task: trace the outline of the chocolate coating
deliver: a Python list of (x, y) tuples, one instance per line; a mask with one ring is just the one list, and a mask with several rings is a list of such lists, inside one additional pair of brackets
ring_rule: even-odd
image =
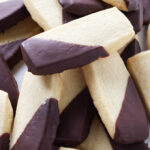
[(9, 150), (9, 141), (10, 143), (9, 139), (9, 135), (10, 134), (6, 133), (0, 136), (0, 150)]
[(53, 142), (56, 136), (56, 133), (59, 122), (59, 118), (58, 101), (56, 100), (51, 98), (46, 101), (46, 103), (42, 104), (37, 111), (31, 120), (26, 127), (24, 131), (19, 138), (16, 143), (13, 147), (12, 150), (52, 150), (53, 144)]
[(146, 24), (150, 22), (150, 0), (141, 0), (143, 1), (144, 13), (143, 12), (144, 18), (144, 23)]
[(143, 142), (148, 136), (149, 134), (148, 127), (148, 123), (144, 109), (141, 100), (133, 82), (133, 80), (129, 77), (125, 95), (124, 99), (120, 113), (116, 122), (116, 128), (114, 140), (119, 143), (122, 144), (131, 144), (139, 142)]
[(97, 0), (59, 0), (60, 3), (65, 11), (78, 16), (83, 16), (99, 11), (103, 9), (104, 7), (103, 8), (103, 3), (101, 1)]
[(127, 65), (127, 59), (135, 55), (136, 54), (141, 52), (143, 50), (141, 50), (139, 42), (135, 39), (130, 43), (129, 44), (125, 49), (121, 55), (122, 58), (125, 64)]
[(28, 70), (34, 74), (39, 75), (45, 75), (49, 74), (58, 73), (68, 69), (79, 67), (87, 64), (95, 60), (99, 57), (104, 57), (108, 56), (108, 54), (102, 46), (90, 46), (74, 44), (57, 41), (49, 40), (38, 39), (34, 38), (30, 38), (22, 43), (22, 52), (23, 58), (28, 67)]
[(14, 111), (15, 112), (18, 99), (19, 94), (18, 89), (17, 83), (16, 82), (14, 78), (7, 65), (1, 55), (0, 58), (0, 90), (6, 91), (8, 94)]
[(134, 11), (139, 9), (139, 0), (124, 0), (128, 9), (128, 11)]
[(80, 144), (87, 138), (91, 125), (94, 115), (94, 109), (93, 107), (91, 98), (87, 88), (86, 88), (72, 100), (72, 101), (62, 113), (60, 116), (60, 124), (58, 128), (57, 135), (55, 142), (56, 145), (63, 146), (72, 147), (76, 146)]
[(19, 21), (23, 19), (29, 15), (29, 14), (26, 9), (22, 1), (23, 0), (9, 0), (5, 2), (1, 2), (0, 5), (0, 32), (1, 32), (9, 28), (14, 25)]
[(3, 57), (7, 63), (10, 69), (14, 69), (13, 68), (22, 58), (21, 50), (20, 48), (20, 44), (25, 40), (16, 40), (18, 41), (13, 41), (13, 42), (1, 45), (0, 46), (0, 53)]
[(139, 8), (137, 10), (130, 12), (124, 12), (124, 13), (130, 21), (133, 26), (136, 33), (140, 31), (143, 26), (143, 2), (140, 0), (138, 0), (140, 5), (139, 4)]

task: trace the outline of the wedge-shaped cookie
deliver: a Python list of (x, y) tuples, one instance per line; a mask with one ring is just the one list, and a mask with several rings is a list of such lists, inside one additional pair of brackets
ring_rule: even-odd
[(118, 53), (115, 53), (105, 58), (100, 58), (96, 61), (84, 67), (83, 68), (84, 75), (93, 100), (94, 104), (98, 111), (100, 116), (108, 131), (111, 137), (117, 142), (123, 144), (129, 144), (142, 141), (147, 138), (148, 134), (148, 127), (147, 120), (143, 106), (141, 100), (133, 82), (121, 58)]
[(26, 72), (21, 90), (15, 118), (12, 135), (11, 140), (11, 150), (20, 150), (25, 148), (29, 150), (37, 150), (41, 149), (42, 150), (47, 149), (48, 146), (51, 150), (52, 145), (53, 147), (53, 142), (55, 139), (57, 128), (59, 123), (59, 119), (58, 100), (60, 99), (61, 89), (61, 82), (60, 77), (58, 74), (50, 76), (35, 76), (28, 72)]
[(6, 91), (8, 94), (14, 111), (15, 112), (18, 99), (19, 94), (18, 89), (18, 87), (16, 81), (8, 67), (2, 56), (0, 54), (0, 90)]
[(0, 32), (1, 32), (9, 28), (14, 25), (19, 21), (23, 19), (29, 15), (22, 1), (23, 0), (1, 0), (0, 3), (0, 13), (1, 11), (0, 16)]
[(121, 56), (125, 64), (127, 63), (127, 59), (133, 56), (138, 53), (140, 53), (142, 51), (138, 40), (136, 39), (133, 40), (133, 41), (128, 44), (128, 45), (121, 54)]
[(97, 0), (73, 0), (69, 1), (71, 0), (59, 0), (60, 3), (65, 11), (78, 16), (83, 16), (99, 11), (103, 9), (104, 7), (103, 3), (101, 1)]
[(147, 47), (150, 51), (150, 24), (149, 24), (147, 32)]
[(1, 33), (0, 34), (0, 54), (3, 55), (4, 58), (10, 68), (12, 69), (16, 63), (18, 63), (22, 58), (20, 47), (20, 45), (23, 41), (32, 36), (36, 34), (41, 33), (39, 32), (43, 30), (29, 17), (25, 19), (16, 24), (16, 25)]
[(9, 136), (10, 134), (13, 121), (13, 111), (10, 101), (8, 97), (8, 94), (5, 92), (0, 90), (0, 149), (3, 150), (9, 150)]
[(64, 70), (79, 67), (89, 63), (93, 61), (99, 57), (105, 57), (127, 44), (134, 37), (134, 33), (133, 28), (130, 23), (128, 19), (116, 8), (111, 8), (76, 20), (63, 25), (33, 37), (29, 39), (22, 43), (22, 52), (24, 60), (28, 67), (28, 70), (34, 74), (42, 74), (44, 75), (63, 71)]
[(149, 63), (150, 55), (150, 51), (146, 51), (141, 53), (140, 53), (128, 59), (127, 66), (128, 64), (128, 68), (136, 84), (143, 99), (145, 105), (147, 109), (149, 114), (150, 114), (150, 97), (149, 92), (150, 88), (149, 84), (150, 86), (150, 82), (149, 75), (150, 77)]
[(58, 128), (57, 135), (55, 142), (58, 146), (68, 146), (72, 147), (76, 146), (80, 144), (85, 140), (88, 135), (91, 124), (93, 117), (94, 111), (91, 98), (85, 84), (85, 82), (82, 74), (81, 69), (74, 69), (63, 72), (61, 75), (62, 83), (63, 84), (62, 93), (59, 103), (60, 117), (60, 123)]
[(139, 6), (139, 1), (141, 0), (103, 0), (101, 1), (105, 1), (104, 2), (116, 7), (121, 10), (126, 11), (130, 11), (137, 10)]
[(111, 139), (105, 129), (100, 120), (96, 117), (95, 118), (92, 124), (88, 138), (79, 146), (78, 147), (79, 149), (84, 150), (102, 150), (100, 149), (105, 150), (149, 150), (148, 145), (143, 142), (141, 143), (129, 145), (122, 145), (118, 144), (111, 140)]
[(150, 5), (150, 1), (148, 0), (142, 0), (144, 9), (143, 18), (144, 16), (144, 23), (146, 24), (150, 22), (150, 10), (149, 12)]

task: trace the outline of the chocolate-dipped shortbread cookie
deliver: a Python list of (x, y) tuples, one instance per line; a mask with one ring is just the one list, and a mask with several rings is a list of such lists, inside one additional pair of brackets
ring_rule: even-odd
[(35, 76), (28, 72), (26, 72), (23, 83), (19, 98), (13, 129), (11, 140), (10, 149), (13, 150), (44, 150), (48, 148), (51, 149), (56, 136), (56, 133), (59, 122), (59, 117), (58, 100), (60, 99), (62, 83), (59, 74), (57, 74), (49, 76)]
[(6, 63), (2, 56), (0, 54), (0, 90), (6, 91), (8, 93), (9, 97), (10, 100), (14, 111), (15, 112), (18, 99), (19, 94), (18, 89), (17, 82), (16, 82), (14, 77), (13, 76)]
[(77, 20), (73, 21), (33, 37), (25, 41), (21, 44), (23, 57), (25, 62), (28, 66), (28, 70), (34, 74), (40, 75), (40, 74), (44, 75), (49, 74), (60, 72), (65, 70), (82, 66), (89, 63), (93, 61), (99, 57), (105, 57), (122, 47), (132, 40), (134, 33), (133, 28), (128, 19), (116, 8), (112, 8), (106, 10), (95, 13)]
[(101, 1), (97, 0), (59, 0), (60, 3), (65, 11), (78, 16), (83, 16), (99, 11), (103, 9), (104, 9), (103, 3)]
[(74, 69), (63, 72), (61, 75), (62, 81), (63, 86), (62, 93), (59, 103), (60, 117), (60, 123), (58, 128), (57, 135), (55, 142), (56, 145), (61, 146), (73, 147), (78, 145), (82, 143), (86, 138), (88, 135), (91, 124), (94, 114), (94, 109), (93, 107), (91, 98), (87, 88), (86, 87), (84, 79), (82, 73), (80, 69)]
[(79, 146), (78, 147), (79, 149), (84, 150), (149, 150), (148, 145), (144, 143), (145, 142), (129, 145), (121, 145), (114, 142), (109, 136), (101, 122), (96, 116), (95, 119), (93, 121), (88, 138)]
[(141, 52), (142, 51), (138, 40), (136, 39), (133, 40), (133, 41), (128, 44), (128, 45), (121, 54), (121, 56), (126, 66), (127, 60), (127, 59), (135, 55), (136, 54)]
[(9, 138), (10, 134), (13, 121), (13, 111), (10, 101), (8, 97), (8, 94), (5, 92), (0, 90), (0, 150), (9, 150)]
[(14, 25), (18, 22), (23, 19), (29, 15), (22, 1), (23, 0), (1, 0), (0, 3), (0, 32), (1, 32), (9, 28)]
[(114, 53), (108, 57), (104, 58), (100, 58), (96, 61), (90, 64), (83, 67), (84, 76), (92, 97), (95, 106), (100, 115), (102, 120), (105, 125), (107, 130), (112, 138), (117, 142), (121, 144), (130, 144), (144, 141), (148, 136), (148, 125), (146, 116), (141, 100), (133, 82), (121, 58), (118, 53)]
[(126, 12), (130, 11), (134, 11), (138, 9), (139, 7), (139, 0), (101, 0), (104, 1), (106, 3), (116, 7), (121, 10), (124, 11), (128, 11)]
[(150, 51), (150, 24), (148, 25), (147, 36), (147, 47)]
[(138, 88), (142, 98), (143, 98), (143, 101), (148, 111), (148, 112), (150, 116), (150, 96), (149, 92), (150, 88), (149, 83), (150, 85), (150, 78), (149, 80), (150, 72), (149, 66), (150, 64), (149, 62), (150, 58), (150, 51), (146, 51), (144, 52), (143, 52), (132, 57), (128, 59), (128, 61), (127, 65), (130, 72)]
[(22, 58), (20, 47), (20, 45), (23, 41), (32, 36), (36, 34), (41, 33), (39, 32), (43, 30), (29, 17), (21, 21), (14, 26), (10, 28), (9, 29), (4, 31), (5, 32), (0, 33), (0, 53), (4, 58), (8, 65), (11, 70), (17, 62), (18, 63)]

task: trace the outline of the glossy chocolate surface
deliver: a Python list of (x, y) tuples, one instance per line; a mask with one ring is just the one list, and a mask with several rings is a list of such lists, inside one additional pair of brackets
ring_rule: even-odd
[(132, 24), (136, 33), (140, 31), (143, 26), (143, 4), (141, 0), (138, 0), (140, 5), (139, 4), (139, 8), (137, 10), (130, 12), (122, 12), (125, 14)]
[(10, 137), (8, 133), (6, 133), (0, 136), (0, 150), (9, 150), (9, 141), (10, 143), (9, 138)]
[(49, 99), (45, 102), (47, 103), (42, 104), (30, 121), (27, 125), (24, 131), (19, 138), (16, 143), (11, 150), (52, 150), (53, 146), (53, 141), (55, 140), (57, 128), (59, 124), (59, 114), (58, 105), (58, 101), (54, 99)]
[(11, 103), (13, 107), (14, 113), (15, 111), (18, 99), (19, 94), (18, 89), (17, 83), (16, 82), (14, 78), (7, 65), (1, 55), (0, 58), (0, 90), (6, 91), (8, 93)]
[(130, 43), (129, 44), (125, 49), (121, 55), (122, 58), (125, 64), (127, 64), (127, 59), (135, 55), (136, 54), (141, 52), (143, 50), (141, 50), (139, 42), (135, 39)]
[(124, 0), (128, 9), (128, 11), (134, 11), (139, 9), (139, 1), (141, 0)]
[(143, 142), (148, 136), (149, 133), (148, 128), (148, 123), (144, 109), (139, 95), (132, 80), (130, 76), (128, 80), (125, 96), (124, 99), (120, 113), (116, 122), (116, 128), (114, 140), (119, 143), (122, 144), (131, 144), (139, 142)]
[(26, 9), (22, 1), (23, 0), (7, 0), (9, 1), (1, 2), (0, 3), (0, 32), (1, 32), (9, 28), (14, 25), (19, 21), (27, 17), (29, 14)]
[(144, 22), (145, 24), (150, 23), (150, 0), (141, 0), (143, 1), (144, 13), (143, 12), (144, 18)]
[(20, 44), (25, 40), (16, 40), (18, 41), (13, 41), (13, 42), (1, 45), (0, 46), (0, 53), (3, 57), (7, 63), (10, 69), (14, 69), (13, 68), (15, 65), (16, 64), (22, 59), (21, 49), (20, 48)]
[(60, 124), (58, 128), (57, 135), (55, 143), (56, 144), (60, 146), (74, 147), (80, 144), (87, 138), (91, 125), (94, 115), (94, 109), (92, 104), (92, 100), (89, 93), (87, 88), (86, 88), (73, 99), (72, 101), (62, 113), (60, 116)]
[(62, 71), (82, 66), (90, 63), (95, 60), (99, 57), (104, 57), (108, 56), (108, 54), (102, 46), (90, 46), (74, 44), (57, 41), (40, 39), (32, 38), (30, 38), (22, 43), (22, 52), (23, 58), (28, 67), (28, 70), (34, 74), (39, 75), (44, 75), (62, 72)]
[(65, 11), (78, 16), (83, 16), (99, 11), (103, 9), (104, 7), (103, 8), (103, 3), (101, 1), (97, 0), (59, 0), (60, 3)]

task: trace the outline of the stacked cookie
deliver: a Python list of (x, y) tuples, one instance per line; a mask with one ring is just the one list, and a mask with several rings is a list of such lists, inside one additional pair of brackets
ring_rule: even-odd
[[(149, 52), (139, 53), (142, 51), (140, 47), (138, 37), (135, 33), (141, 30), (142, 26), (150, 22), (150, 11), (147, 9), (150, 4), (148, 0), (140, 1), (142, 0), (105, 0), (101, 1), (97, 0), (38, 0), (22, 0), (3, 0), (0, 4), (0, 9), (3, 13), (0, 16), (0, 64), (1, 71), (0, 76), (1, 84), (0, 89), (1, 105), (2, 109), (1, 122), (3, 123), (0, 127), (2, 131), (0, 148), (4, 150), (73, 150), (97, 150), (101, 149), (106, 150), (150, 150), (144, 142), (147, 138), (149, 134), (148, 127), (148, 122), (145, 109), (149, 111), (149, 96), (148, 92), (149, 88), (148, 67)], [(16, 82), (9, 68), (13, 68), (22, 58), (22, 56), (29, 70), (25, 73), (23, 83), (19, 95)], [(13, 122), (13, 112), (15, 117)], [(11, 6), (12, 9), (6, 10)]]

